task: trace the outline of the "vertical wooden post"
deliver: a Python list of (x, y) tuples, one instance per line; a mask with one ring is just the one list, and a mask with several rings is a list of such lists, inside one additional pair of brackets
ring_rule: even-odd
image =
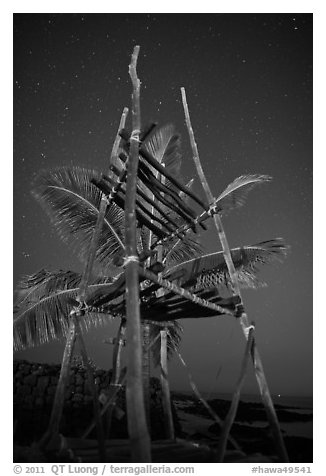
[(139, 137), (141, 124), (140, 119), (140, 82), (137, 76), (136, 66), (140, 47), (135, 46), (129, 68), (129, 72), (133, 87), (132, 100), (132, 133), (130, 139), (130, 147), (127, 174), (125, 206), (125, 241), (126, 257), (125, 261), (126, 293), (127, 339), (127, 381), (126, 396), (128, 423), (128, 430), (131, 447), (132, 462), (151, 462), (150, 440), (147, 428), (142, 381), (142, 346), (139, 301), (139, 284), (138, 269), (139, 265), (137, 251), (135, 206), (139, 152)]
[(174, 429), (173, 418), (171, 408), (170, 390), (169, 386), (168, 375), (167, 352), (167, 330), (166, 328), (160, 331), (161, 343), (161, 350), (160, 354), (161, 366), (161, 376), (162, 398), (162, 402), (164, 418), (165, 429), (165, 433), (167, 438), (172, 440), (175, 438)]
[[(284, 463), (289, 461), (278, 420), (271, 397), (263, 368), (262, 363), (255, 341), (252, 346), (252, 357), (257, 381), (260, 391), (262, 400), (264, 405), (274, 438), (275, 444), (280, 458)], [(240, 313), (240, 323), (246, 339), (248, 340), (249, 321), (244, 309), (240, 288), (231, 255), (230, 249), (220, 216), (214, 213), (214, 221), (222, 247), (223, 253), (230, 277), (234, 294), (240, 297), (240, 303), (238, 306)], [(208, 201), (211, 205), (215, 201), (201, 165), (192, 127), (187, 103), (185, 89), (181, 88), (183, 106), (193, 154), (193, 158), (195, 163), (198, 175), (204, 189)]]

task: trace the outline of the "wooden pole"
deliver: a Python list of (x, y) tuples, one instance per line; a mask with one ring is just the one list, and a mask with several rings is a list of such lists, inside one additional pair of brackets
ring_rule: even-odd
[(126, 255), (125, 264), (126, 286), (127, 345), (127, 381), (126, 396), (128, 423), (128, 430), (131, 447), (132, 462), (151, 462), (151, 455), (150, 440), (146, 420), (142, 379), (142, 346), (139, 301), (139, 280), (138, 276), (139, 260), (137, 253), (136, 222), (135, 206), (137, 182), (137, 175), (139, 156), (139, 137), (141, 124), (140, 119), (140, 82), (137, 76), (136, 66), (140, 47), (135, 46), (129, 67), (129, 72), (133, 87), (132, 100), (132, 134), (130, 138), (130, 147), (127, 174), (125, 208), (125, 243)]
[(241, 390), (246, 376), (248, 363), (250, 359), (253, 341), (253, 327), (249, 330), (249, 334), (246, 346), (242, 364), (239, 378), (233, 396), (230, 408), (224, 422), (221, 430), (217, 452), (217, 462), (223, 462), (231, 428), (233, 424), (237, 411), (240, 398)]
[[(252, 347), (252, 357), (257, 381), (260, 391), (262, 400), (264, 405), (274, 438), (275, 444), (280, 458), (282, 462), (288, 462), (289, 460), (276, 413), (274, 407), (263, 368), (262, 362), (254, 339)], [(226, 263), (235, 295), (239, 296), (240, 300), (238, 307), (240, 315), (240, 323), (246, 339), (248, 340), (248, 330), (250, 326), (249, 321), (244, 309), (240, 288), (235, 269), (232, 259), (230, 249), (220, 216), (214, 213), (214, 221), (222, 247), (223, 253)], [(210, 204), (213, 204), (214, 198), (201, 165), (192, 127), (186, 97), (185, 89), (181, 88), (183, 107), (184, 107), (186, 122), (190, 139), (194, 160), (199, 178), (205, 191), (206, 197)]]
[(160, 364), (161, 362), (161, 376), (162, 398), (162, 402), (165, 428), (165, 432), (167, 439), (174, 440), (175, 437), (173, 419), (171, 406), (170, 391), (168, 377), (167, 351), (167, 330), (166, 328), (160, 331), (161, 341)]
[(166, 279), (164, 279), (152, 272), (147, 269), (140, 268), (138, 273), (146, 279), (150, 280), (155, 283), (166, 289), (175, 293), (176, 294), (181, 296), (190, 301), (205, 307), (213, 310), (222, 315), (234, 315), (234, 312), (233, 312), (214, 303), (201, 298), (185, 289), (180, 287)]
[[(88, 285), (91, 274), (93, 267), (94, 262), (99, 239), (103, 224), (107, 208), (107, 200), (104, 194), (102, 194), (100, 203), (99, 212), (92, 236), (88, 255), (86, 263), (79, 288), (77, 300), (82, 304), (85, 302)], [(120, 121), (119, 128), (115, 139), (110, 158), (110, 164), (115, 160), (117, 155), (120, 142), (119, 132), (125, 125), (126, 119), (128, 112), (128, 108), (124, 108)], [(120, 245), (124, 248), (123, 244)]]
[(62, 360), (59, 379), (57, 386), (53, 404), (48, 427), (47, 430), (39, 442), (40, 448), (46, 450), (56, 439), (59, 434), (60, 425), (63, 409), (67, 384), (69, 380), (69, 370), (76, 338), (76, 328), (74, 319), (70, 317), (69, 328), (67, 336), (66, 343)]

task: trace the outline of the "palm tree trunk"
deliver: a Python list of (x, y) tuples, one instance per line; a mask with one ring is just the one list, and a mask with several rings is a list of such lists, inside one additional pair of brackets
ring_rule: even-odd
[(146, 420), (142, 382), (142, 346), (139, 301), (139, 281), (138, 274), (139, 262), (137, 254), (136, 223), (135, 206), (139, 152), (140, 116), (140, 82), (137, 76), (136, 68), (139, 51), (139, 46), (135, 46), (129, 68), (129, 72), (133, 86), (132, 105), (132, 123), (133, 131), (131, 136), (126, 188), (125, 211), (125, 239), (126, 257), (125, 264), (126, 286), (127, 343), (127, 381), (126, 396), (128, 419), (128, 430), (131, 447), (132, 462), (151, 462), (150, 440)]
[(167, 330), (166, 328), (160, 331), (161, 341), (161, 353), (160, 357), (161, 363), (161, 375), (162, 397), (162, 401), (165, 429), (166, 438), (172, 440), (175, 438), (174, 429), (173, 419), (171, 407), (170, 391), (168, 377), (167, 351)]
[[(112, 382), (109, 386), (108, 399), (114, 394), (116, 389), (119, 385), (119, 383), (121, 372), (121, 354), (122, 348), (124, 344), (124, 337), (126, 328), (125, 324), (125, 320), (122, 320), (117, 334), (116, 341), (114, 346), (113, 355), (113, 360), (112, 367), (113, 371), (112, 376)], [(107, 437), (110, 437), (111, 430), (112, 420), (113, 415), (116, 404), (116, 400), (115, 398), (108, 407), (107, 414)], [(114, 395), (118, 396), (118, 392)]]
[(70, 321), (69, 328), (61, 366), (59, 380), (57, 386), (48, 427), (48, 428), (39, 443), (40, 448), (44, 448), (45, 449), (51, 445), (52, 441), (54, 442), (59, 433), (60, 424), (63, 410), (66, 389), (69, 379), (69, 373), (71, 360), (76, 339), (76, 328), (74, 319), (71, 316)]
[(151, 366), (149, 345), (150, 343), (150, 324), (145, 321), (141, 323), (142, 333), (142, 338), (143, 342), (142, 349), (142, 374), (144, 394), (144, 400), (147, 422), (148, 429), (150, 433), (150, 372)]
[[(277, 417), (271, 397), (263, 368), (261, 359), (259, 355), (255, 341), (254, 340), (251, 354), (254, 365), (255, 373), (261, 395), (266, 411), (279, 455), (279, 456), (284, 463), (289, 461)], [(238, 306), (240, 313), (240, 321), (242, 329), (246, 339), (248, 340), (249, 321), (247, 315), (244, 310), (240, 288), (227, 239), (220, 216), (215, 213), (214, 221), (222, 247), (224, 256), (233, 288), (234, 294), (240, 297), (241, 301)], [(192, 127), (186, 98), (185, 89), (181, 87), (182, 98), (185, 114), (194, 160), (199, 178), (203, 186), (208, 202), (212, 205), (214, 198), (201, 165)]]

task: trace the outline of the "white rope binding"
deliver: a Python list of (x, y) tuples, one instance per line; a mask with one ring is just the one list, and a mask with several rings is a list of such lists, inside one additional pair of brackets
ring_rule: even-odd
[(137, 141), (135, 142), (141, 143), (140, 138), (139, 140), (139, 136), (141, 132), (139, 129), (136, 129), (132, 131), (131, 135), (129, 140), (131, 141), (132, 140)]
[(249, 335), (250, 330), (252, 330), (254, 331), (255, 329), (255, 325), (252, 324), (250, 325), (249, 326), (244, 328), (244, 331), (245, 335), (247, 341), (249, 337)]
[(135, 262), (139, 263), (139, 257), (136, 255), (132, 255), (128, 256), (125, 256), (123, 259), (123, 266), (125, 267), (131, 262)]

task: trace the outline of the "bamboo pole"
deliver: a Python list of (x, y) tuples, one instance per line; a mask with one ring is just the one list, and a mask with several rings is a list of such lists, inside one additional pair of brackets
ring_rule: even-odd
[[(278, 420), (269, 390), (262, 363), (256, 344), (254, 339), (252, 347), (252, 357), (255, 373), (261, 396), (273, 434), (276, 447), (281, 461), (285, 462), (289, 461)], [(240, 314), (240, 323), (246, 339), (248, 340), (248, 329), (250, 328), (248, 317), (244, 309), (240, 288), (226, 235), (219, 214), (214, 214), (214, 222), (222, 247), (223, 253), (226, 263), (235, 295), (239, 296), (240, 300), (238, 307)], [(197, 145), (195, 140), (190, 118), (186, 97), (185, 89), (181, 88), (183, 107), (184, 107), (186, 122), (190, 139), (194, 160), (199, 178), (205, 191), (206, 197), (209, 203), (213, 205), (214, 198), (201, 165)]]
[(236, 389), (233, 394), (231, 405), (227, 415), (224, 421), (220, 435), (218, 448), (217, 451), (217, 458), (216, 462), (223, 462), (230, 432), (232, 426), (236, 415), (240, 398), (241, 390), (246, 376), (248, 363), (251, 355), (253, 340), (254, 339), (253, 332), (253, 326), (249, 331), (248, 339), (246, 345), (245, 351), (241, 367), (240, 375), (237, 382)]
[(175, 437), (173, 419), (171, 406), (170, 391), (168, 377), (167, 351), (167, 330), (166, 328), (160, 331), (161, 341), (160, 361), (161, 365), (161, 376), (162, 398), (162, 402), (164, 418), (165, 430), (166, 435), (167, 439), (174, 440)]
[[(101, 199), (100, 203), (99, 212), (92, 236), (88, 255), (86, 263), (79, 288), (77, 300), (82, 304), (85, 302), (88, 285), (91, 274), (93, 267), (98, 243), (101, 231), (103, 226), (105, 214), (107, 209), (108, 202), (104, 194), (101, 194)], [(110, 162), (114, 161), (116, 157), (120, 143), (120, 139), (119, 132), (125, 125), (126, 118), (128, 113), (128, 108), (124, 108), (120, 121), (119, 127), (113, 146), (110, 158)]]
[(201, 298), (196, 295), (191, 293), (185, 289), (180, 287), (173, 283), (156, 275), (156, 274), (146, 269), (140, 268), (139, 273), (146, 279), (148, 279), (168, 290), (173, 292), (181, 296), (190, 301), (205, 307), (213, 310), (223, 315), (225, 314), (234, 316), (233, 312), (214, 303)]
[(147, 427), (142, 382), (142, 346), (139, 301), (139, 290), (138, 275), (139, 259), (137, 254), (136, 223), (135, 205), (137, 182), (137, 175), (139, 156), (139, 137), (141, 124), (140, 119), (140, 82), (138, 78), (136, 68), (140, 46), (135, 46), (129, 67), (129, 74), (133, 85), (132, 102), (132, 134), (130, 138), (130, 146), (126, 188), (125, 213), (125, 239), (126, 255), (125, 264), (126, 286), (127, 345), (127, 380), (126, 397), (128, 421), (128, 430), (131, 447), (132, 462), (151, 462), (151, 455), (150, 440)]
[[(175, 438), (174, 423), (172, 413), (170, 390), (168, 375), (168, 364), (167, 359), (168, 353), (167, 344), (168, 336), (167, 331), (167, 327), (166, 327), (160, 331), (161, 342), (160, 351), (161, 375), (162, 397), (162, 404), (164, 417), (166, 438), (173, 440)], [(163, 245), (158, 245), (157, 250), (157, 262), (163, 262)], [(163, 295), (165, 291), (163, 287), (156, 292), (156, 295), (158, 298)], [(165, 176), (160, 173), (159, 179), (165, 184)], [(159, 273), (157, 277), (162, 278), (162, 273)], [(150, 247), (152, 243), (150, 240)]]

